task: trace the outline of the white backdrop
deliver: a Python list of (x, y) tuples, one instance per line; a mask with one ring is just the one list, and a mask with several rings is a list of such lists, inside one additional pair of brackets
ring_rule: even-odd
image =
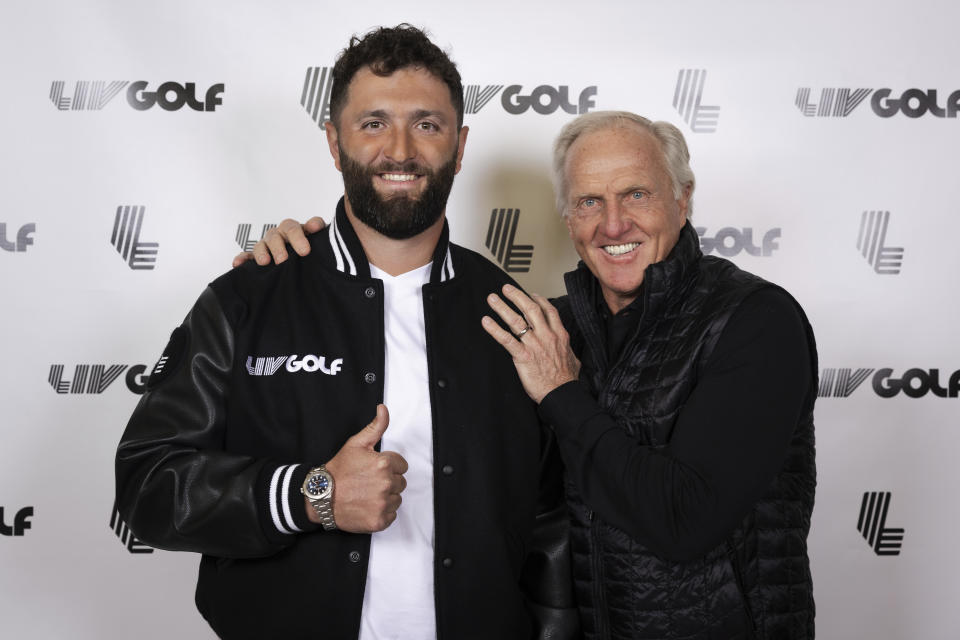
[[(300, 101), (308, 68), (329, 66), (352, 33), (406, 21), (425, 27), (458, 63), (465, 83), (485, 91), (490, 100), (465, 118), (472, 131), (448, 211), (454, 240), (495, 258), (485, 244), (492, 209), (520, 209), (514, 258), (533, 247), (531, 270), (512, 273), (525, 287), (555, 296), (575, 257), (552, 205), (548, 159), (552, 137), (571, 116), (548, 98), (565, 91), (573, 107), (625, 109), (678, 124), (687, 136), (698, 181), (693, 219), (708, 249), (719, 238), (738, 265), (786, 286), (804, 304), (816, 331), (825, 389), (816, 409), (819, 485), (810, 543), (820, 638), (960, 639), (954, 608), (960, 596), (952, 538), (960, 523), (954, 498), (960, 344), (956, 338), (958, 199), (955, 156), (960, 130), (949, 95), (960, 88), (956, 5), (948, 2), (692, 2), (409, 3), (386, 7), (380, 2), (141, 2), (49, 0), (6, 7), (0, 26), (0, 66), (3, 82), (0, 212), (0, 350), (0, 436), (0, 638), (208, 638), (212, 635), (192, 604), (197, 555), (152, 551), (129, 538), (122, 523), (111, 523), (114, 448), (137, 397), (138, 365), (149, 367), (204, 285), (230, 266), (241, 224), (252, 225), (251, 237), (283, 217), (329, 216), (342, 189), (320, 129)], [(139, 80), (150, 93), (166, 82), (194, 83), (199, 108), (213, 86), (214, 110), (134, 108), (126, 96)], [(119, 207), (144, 207), (135, 252), (142, 262), (126, 260), (110, 242)], [(889, 493), (888, 509), (873, 531), (891, 546), (871, 545), (857, 529), (864, 493)], [(886, 232), (857, 243), (863, 216), (866, 211), (888, 212)], [(539, 108), (511, 114), (502, 98), (536, 94)], [(873, 382), (907, 377), (910, 388), (887, 399)], [(908, 91), (904, 109), (894, 109), (881, 90), (896, 99)], [(875, 253), (901, 265), (877, 264)]]

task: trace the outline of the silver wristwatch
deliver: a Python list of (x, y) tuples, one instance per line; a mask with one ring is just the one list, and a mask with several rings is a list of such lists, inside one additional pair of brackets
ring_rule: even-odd
[(334, 518), (332, 500), (334, 488), (334, 479), (326, 469), (324, 464), (316, 468), (310, 470), (301, 487), (301, 492), (306, 498), (320, 518), (323, 528), (329, 531), (337, 528)]

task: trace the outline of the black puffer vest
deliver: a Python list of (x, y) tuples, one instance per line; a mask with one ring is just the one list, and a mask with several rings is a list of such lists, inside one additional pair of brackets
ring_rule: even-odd
[[(663, 560), (626, 533), (610, 525), (589, 510), (568, 478), (567, 484), (576, 591), (586, 638), (663, 640), (698, 639), (774, 639), (805, 640), (814, 638), (814, 604), (806, 543), (816, 484), (813, 418), (814, 383), (791, 441), (787, 460), (767, 492), (728, 539), (696, 561), (681, 563)], [(637, 332), (624, 347), (616, 363), (607, 361), (604, 330), (592, 293), (592, 275), (584, 265), (566, 275), (567, 296), (556, 300), (575, 351), (582, 361), (581, 379), (589, 383), (603, 410), (613, 416), (634, 438), (654, 448), (670, 443), (673, 426), (729, 318), (748, 294), (773, 285), (740, 269), (725, 259), (702, 256), (697, 235), (688, 222), (669, 258), (646, 268), (643, 290), (643, 313)], [(814, 370), (817, 366), (813, 334), (802, 311)]]

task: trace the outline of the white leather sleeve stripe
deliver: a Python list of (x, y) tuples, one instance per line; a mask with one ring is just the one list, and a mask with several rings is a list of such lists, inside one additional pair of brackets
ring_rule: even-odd
[(282, 489), (277, 497), (279, 502), (282, 507), (282, 513), (286, 524), (292, 531), (299, 532), (303, 532), (300, 528), (296, 526), (295, 521), (291, 514), (289, 496), (291, 479), (298, 464), (294, 464), (289, 466), (286, 471), (282, 483)]
[(285, 498), (278, 498), (278, 490), (281, 485), (281, 476), (288, 467), (287, 465), (276, 468), (271, 478), (268, 500), (270, 505), (270, 511), (273, 522), (278, 531), (282, 533), (292, 535), (294, 532), (285, 527), (283, 522), (281, 521), (278, 506), (281, 501), (285, 502)]

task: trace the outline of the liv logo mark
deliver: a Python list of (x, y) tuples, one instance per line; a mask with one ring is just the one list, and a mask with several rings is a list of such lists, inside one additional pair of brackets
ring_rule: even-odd
[(110, 520), (110, 527), (131, 554), (146, 554), (153, 553), (154, 549), (139, 541), (133, 534), (125, 522), (121, 519), (116, 502), (114, 502), (112, 513)]
[(477, 85), (466, 85), (464, 88), (464, 109), (467, 114), (476, 114), (493, 98), (502, 90), (504, 85), (488, 85), (484, 87)]
[(151, 270), (155, 268), (159, 245), (155, 242), (141, 242), (139, 238), (145, 212), (145, 206), (118, 206), (110, 242), (132, 270)]
[(694, 133), (711, 133), (717, 130), (720, 107), (701, 104), (703, 89), (707, 73), (705, 69), (681, 69), (678, 74), (673, 102), (673, 106), (689, 126)]
[(900, 274), (904, 253), (904, 247), (889, 247), (885, 245), (890, 216), (890, 211), (871, 211), (863, 211), (857, 243), (858, 249), (877, 274), (891, 275)]
[(535, 246), (526, 244), (515, 244), (515, 239), (520, 213), (520, 209), (499, 209), (495, 208), (492, 210), (485, 244), (507, 273), (529, 272)]
[(858, 530), (874, 551), (879, 556), (899, 555), (904, 536), (904, 528), (890, 528), (885, 525), (889, 509), (892, 492), (864, 492), (857, 526)]
[[(256, 244), (258, 239), (251, 239), (252, 224), (239, 224), (237, 230), (236, 241), (243, 251), (251, 251)], [(276, 224), (264, 224), (259, 238), (262, 239), (268, 230), (277, 226)]]
[(332, 70), (327, 67), (308, 67), (305, 74), (302, 90), (300, 103), (314, 122), (321, 128), (330, 118), (330, 94), (332, 87)]

